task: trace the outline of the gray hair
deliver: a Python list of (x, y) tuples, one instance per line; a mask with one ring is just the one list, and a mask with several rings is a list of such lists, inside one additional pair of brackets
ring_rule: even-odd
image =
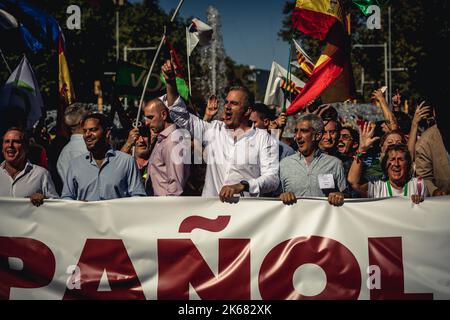
[(305, 113), (307, 114), (303, 114), (298, 118), (297, 123), (299, 123), (305, 121), (309, 121), (311, 122), (311, 126), (313, 129), (314, 133), (322, 133), (324, 130), (324, 126), (323, 121), (320, 116), (316, 115), (317, 114)]
[(80, 124), (83, 119), (90, 113), (90, 110), (88, 104), (82, 103), (72, 103), (65, 111), (64, 116), (64, 120), (65, 124), (73, 130), (80, 127)]

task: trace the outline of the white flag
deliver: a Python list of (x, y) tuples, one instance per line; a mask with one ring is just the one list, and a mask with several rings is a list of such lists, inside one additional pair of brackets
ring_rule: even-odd
[[(271, 70), (267, 86), (265, 95), (264, 104), (269, 105), (274, 105), (283, 106), (284, 102), (284, 92), (282, 88), (282, 84), (287, 81), (287, 71), (277, 63), (273, 61)], [(304, 88), (305, 83), (293, 75), (291, 73), (290, 79), (297, 88)], [(286, 108), (290, 106), (289, 97), (286, 103)]]
[(0, 114), (7, 108), (19, 108), (23, 109), (27, 117), (27, 124), (26, 122), (27, 129), (31, 129), (33, 126), (42, 116), (43, 102), (35, 76), (31, 66), (25, 56), (24, 56), (17, 68), (12, 73), (1, 90), (0, 93)]
[(209, 44), (212, 38), (213, 30), (210, 26), (199, 20), (194, 18), (190, 27), (187, 33), (187, 47), (188, 55), (190, 56), (195, 47), (199, 44), (201, 46), (205, 46)]

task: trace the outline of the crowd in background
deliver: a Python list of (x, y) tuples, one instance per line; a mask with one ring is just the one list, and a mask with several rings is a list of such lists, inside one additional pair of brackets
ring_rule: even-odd
[[(407, 197), (417, 205), (429, 196), (450, 195), (450, 144), (446, 120), (441, 111), (445, 106), (434, 102), (433, 96), (416, 106), (412, 115), (401, 111), (402, 96), (397, 90), (389, 106), (382, 91), (374, 90), (371, 100), (382, 109), (384, 120), (373, 123), (361, 119), (351, 124), (330, 105), (311, 104), (295, 118), (295, 132), (293, 137), (282, 135), (287, 121), (285, 113), (276, 114), (277, 107), (255, 102), (252, 93), (243, 86), (229, 87), (222, 110), (215, 95), (209, 98), (202, 118), (192, 110), (178, 94), (175, 79), (175, 68), (168, 60), (161, 69), (167, 84), (167, 95), (144, 103), (142, 121), (134, 127), (134, 113), (124, 109), (118, 97), (112, 97), (112, 108), (108, 115), (93, 112), (84, 104), (76, 103), (65, 109), (64, 122), (70, 133), (70, 139), (59, 136), (52, 138), (43, 122), (34, 127), (33, 133), (26, 130), (26, 113), (12, 107), (4, 112), (3, 125), (2, 162), (0, 168), (0, 197), (28, 197), (34, 205), (39, 206), (48, 198), (94, 201), (137, 196), (193, 196), (216, 197), (225, 202), (235, 202), (237, 195), (255, 197), (276, 197), (289, 206), (302, 197), (327, 197), (330, 204), (340, 206), (349, 198)], [(122, 129), (111, 126), (116, 113), (120, 121)]]

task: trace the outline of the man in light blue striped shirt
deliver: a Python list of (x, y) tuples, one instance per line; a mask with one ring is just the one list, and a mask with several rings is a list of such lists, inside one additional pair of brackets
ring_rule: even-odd
[(344, 201), (344, 196), (343, 191), (347, 188), (346, 179), (342, 162), (337, 158), (326, 154), (320, 151), (319, 146), (322, 136), (324, 126), (320, 117), (313, 114), (303, 114), (297, 122), (295, 139), (299, 147), (299, 152), (282, 160), (280, 164), (280, 179), (283, 191), (280, 197), (284, 204), (290, 205), (296, 202), (296, 197), (317, 197), (328, 196), (329, 203), (336, 206), (342, 205)]
[(136, 196), (145, 196), (146, 194), (137, 169), (134, 159), (129, 155), (119, 151), (112, 150), (108, 142), (110, 131), (106, 123), (106, 117), (101, 114), (90, 114), (84, 120), (83, 125), (84, 139), (89, 153), (76, 158), (71, 161), (64, 181), (64, 185), (61, 198), (68, 199), (90, 201), (94, 201)]

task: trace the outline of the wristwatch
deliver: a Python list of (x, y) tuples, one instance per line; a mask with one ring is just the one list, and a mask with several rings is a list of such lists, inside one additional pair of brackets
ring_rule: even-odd
[(240, 183), (241, 184), (244, 186), (244, 191), (249, 192), (249, 183), (245, 180), (241, 180)]

